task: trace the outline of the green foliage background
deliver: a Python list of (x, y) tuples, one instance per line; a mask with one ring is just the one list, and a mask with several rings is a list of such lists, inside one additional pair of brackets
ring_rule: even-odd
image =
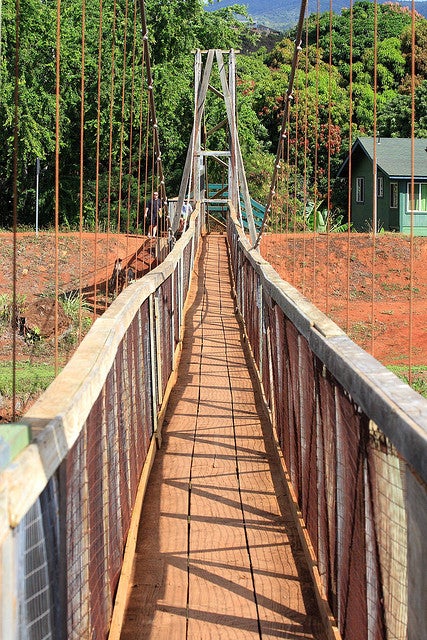
[[(240, 4), (207, 13), (201, 0), (145, 0), (157, 116), (168, 196), (176, 195), (192, 127), (194, 49), (237, 49), (239, 134), (251, 195), (262, 202), (267, 196), (281, 122), (294, 45), (292, 32), (285, 34), (271, 51), (256, 46), (257, 35)], [(127, 5), (124, 0), (104, 0), (101, 13), (99, 0), (86, 0), (84, 63), (83, 216), (85, 227), (93, 229), (97, 218), (98, 224), (134, 228), (152, 179), (151, 171), (138, 177), (138, 143), (141, 123), (147, 122), (147, 103), (139, 98), (146, 93), (141, 29), (133, 30), (134, 11), (139, 12), (139, 5)], [(0, 227), (11, 227), (13, 216), (14, 139), (17, 134), (18, 225), (34, 224), (36, 158), (41, 159), (39, 214), (41, 227), (54, 223), (55, 125), (56, 5), (35, 0), (22, 0), (18, 22), (13, 0), (3, 0), (2, 9), (0, 65), (0, 145)], [(365, 0), (354, 4), (352, 17), (349, 10), (333, 16), (331, 37), (329, 13), (309, 17), (296, 82), (296, 110), (307, 131), (307, 143), (297, 136), (295, 123), (288, 136), (309, 147), (305, 170), (309, 197), (322, 198), (327, 186), (326, 168), (329, 153), (332, 176), (348, 152), (350, 72), (354, 104), (352, 122), (353, 136), (373, 133), (374, 4)], [(73, 0), (61, 0), (60, 167), (59, 223), (76, 229), (80, 218), (80, 128), (82, 104), (82, 4)], [(382, 136), (410, 136), (412, 16), (396, 4), (377, 5), (377, 132)], [(427, 20), (418, 16), (415, 22), (415, 135), (427, 137)], [(207, 128), (222, 116), (212, 101), (211, 122), (205, 123)], [(353, 25), (353, 49), (350, 61), (350, 21)], [(15, 91), (18, 96), (18, 111), (15, 115)], [(315, 167), (320, 178), (314, 180)], [(329, 132), (333, 139), (328, 148)]]

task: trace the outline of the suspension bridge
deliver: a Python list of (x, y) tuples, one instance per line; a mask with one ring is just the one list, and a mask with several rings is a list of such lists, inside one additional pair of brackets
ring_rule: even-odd
[[(93, 325), (66, 366), (17, 424), (9, 425), (1, 474), (1, 637), (6, 639), (119, 638), (302, 638), (358, 640), (385, 638), (423, 640), (426, 630), (427, 423), (427, 401), (356, 344), (336, 324), (275, 272), (259, 250), (278, 192), (289, 113), (286, 107), (268, 202), (263, 208), (251, 198), (237, 134), (235, 51), (196, 51), (194, 122), (178, 196), (167, 199), (154, 102), (143, 2), (141, 10), (147, 79), (147, 111), (152, 139), (152, 191), (159, 190), (164, 210), (154, 239), (141, 236), (141, 249), (122, 266), (133, 277), (121, 279), (120, 292)], [(209, 90), (224, 105), (227, 148), (213, 148), (202, 124)], [(211, 163), (221, 167), (227, 176), (223, 183), (209, 181)], [(293, 72), (300, 52), (303, 5), (295, 44)], [(150, 268), (137, 268), (137, 258), (150, 254)], [(181, 224), (181, 210), (190, 200), (193, 209)], [(287, 96), (291, 105), (293, 73)]]

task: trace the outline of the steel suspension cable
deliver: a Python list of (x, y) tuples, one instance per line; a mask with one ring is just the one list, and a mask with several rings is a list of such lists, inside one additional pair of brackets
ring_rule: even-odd
[(415, 73), (416, 34), (415, 27), (415, 2), (412, 0), (411, 43), (411, 48), (412, 52), (411, 57), (411, 183), (410, 190), (411, 188), (410, 200), (412, 203), (410, 215), (410, 269), (409, 292), (409, 313), (408, 330), (409, 334), (408, 339), (408, 378), (409, 384), (412, 384), (413, 376), (413, 332), (414, 310), (414, 237), (415, 183), (415, 91), (415, 82), (416, 78)]
[[(120, 131), (119, 154), (119, 173), (117, 193), (118, 204), (117, 205), (117, 233), (121, 234), (121, 215), (122, 193), (123, 171), (123, 155), (125, 119), (125, 108), (126, 86), (127, 60), (127, 27), (129, 3), (128, 0), (125, 1), (124, 26), (123, 61), (122, 72), (121, 95), (121, 114)], [(117, 244), (117, 250), (116, 259), (119, 259)]]
[(280, 219), (278, 232), (288, 231), (289, 205), (289, 198), (285, 195), (288, 191), (287, 187), (289, 174), (288, 169), (288, 163), (286, 160), (286, 156), (289, 151), (289, 145), (287, 144), (282, 145), (280, 167), (278, 174), (277, 185), (277, 190), (279, 193), (279, 186), (283, 185), (281, 189), (282, 196), (279, 202)]
[(16, 328), (19, 320), (17, 309), (17, 235), (18, 213), (18, 162), (19, 140), (19, 67), (20, 45), (20, 0), (16, 0), (15, 5), (16, 14), (15, 35), (14, 83), (14, 105), (13, 128), (13, 226), (13, 244), (12, 267), (12, 375), (12, 421), (16, 422), (16, 357), (17, 351)]
[(147, 196), (148, 196), (149, 176), (149, 165), (148, 161), (149, 157), (149, 148), (150, 140), (149, 136), (150, 128), (150, 112), (148, 107), (146, 117), (146, 128), (145, 151), (145, 165), (144, 188), (144, 235), (147, 235), (148, 231), (147, 232), (148, 227), (147, 224), (149, 224), (147, 218), (146, 213), (146, 209), (148, 201)]
[[(141, 57), (141, 71), (139, 97), (139, 105), (138, 138), (137, 157), (136, 180), (137, 184), (136, 189), (136, 211), (135, 226), (136, 234), (139, 235), (141, 222), (142, 220), (142, 235), (145, 235), (145, 230), (144, 226), (145, 218), (145, 202), (143, 197), (144, 206), (141, 216), (141, 182), (143, 138), (143, 124), (144, 98), (145, 94), (143, 88), (144, 83), (145, 55), (144, 48), (142, 48)], [(141, 269), (142, 270), (138, 271), (138, 248), (135, 248), (134, 260), (135, 262), (135, 277), (138, 277), (143, 274), (144, 268), (144, 263)]]
[[(113, 12), (111, 62), (110, 94), (109, 115), (109, 146), (108, 169), (107, 202), (107, 224), (108, 232), (111, 228), (111, 214), (112, 182), (112, 170), (113, 148), (113, 140), (114, 104), (115, 82), (115, 54), (116, 34), (117, 12), (117, 7), (116, 0), (114, 0), (113, 7)], [(96, 301), (96, 285), (95, 283), (94, 295)], [(94, 307), (94, 317), (96, 313), (96, 307)]]
[(55, 368), (55, 376), (58, 372), (58, 311), (59, 289), (59, 168), (60, 140), (60, 77), (61, 27), (61, 0), (57, 0), (56, 23), (56, 67), (55, 90), (55, 206), (55, 253), (54, 274), (55, 290), (54, 313), (54, 334), (55, 356), (54, 362)]
[(137, 6), (134, 1), (133, 22), (133, 33), (131, 67), (131, 94), (130, 111), (129, 134), (129, 150), (128, 173), (127, 207), (126, 234), (126, 258), (129, 254), (129, 244), (130, 222), (131, 213), (132, 193), (133, 160), (133, 148), (133, 121), (135, 89), (135, 69), (136, 47), (136, 23), (137, 13), (136, 15)]
[[(296, 243), (297, 221), (298, 199), (298, 192), (299, 188), (298, 181), (298, 171), (299, 149), (299, 89), (296, 85), (294, 102), (295, 110), (295, 137), (293, 169), (294, 169), (294, 179), (293, 183), (294, 189), (293, 193), (294, 201), (293, 199), (292, 222), (292, 245), (293, 249), (292, 270), (292, 283), (296, 286), (296, 271), (295, 267), (296, 263)], [(296, 72), (296, 77), (298, 73), (298, 66)]]
[[(314, 211), (316, 213), (319, 205), (318, 200), (318, 158), (319, 136), (319, 66), (320, 30), (319, 26), (320, 12), (320, 0), (317, 0), (316, 21), (316, 49), (315, 72), (315, 113), (314, 136), (314, 183), (313, 190)], [(313, 302), (316, 303), (316, 247), (317, 215), (315, 215), (315, 225), (313, 230), (312, 245), (312, 255), (313, 273), (312, 278)], [(327, 208), (327, 221), (329, 221), (329, 208)], [(328, 144), (329, 147), (329, 139)]]
[[(328, 214), (331, 210), (331, 152), (332, 146), (331, 142), (332, 138), (332, 41), (333, 9), (332, 0), (330, 0), (329, 7), (329, 48), (328, 71), (328, 126), (327, 165), (327, 210)], [(325, 296), (325, 313), (329, 314), (329, 290), (330, 284), (329, 280), (330, 274), (330, 223), (328, 215), (326, 241), (326, 269)]]
[[(140, 194), (141, 184), (141, 171), (142, 151), (143, 129), (143, 99), (145, 94), (143, 90), (144, 80), (145, 58), (145, 48), (142, 49), (141, 72), (141, 76), (140, 80), (141, 82), (139, 106), (139, 129), (138, 148), (137, 183), (137, 201), (136, 224), (137, 231), (139, 230), (140, 220), (140, 206), (141, 198)], [(145, 208), (141, 216), (144, 222), (144, 216)], [(144, 228), (143, 229), (143, 235), (145, 235)]]
[[(278, 173), (277, 186), (277, 191), (279, 191), (279, 185), (284, 185), (287, 179), (285, 161), (285, 145), (282, 145), (281, 153), (280, 158), (280, 168)], [(280, 217), (279, 220), (279, 225), (277, 231), (283, 233), (284, 228), (286, 228), (286, 201), (282, 194), (279, 206)], [(285, 193), (285, 191), (282, 187), (281, 193)]]
[(81, 94), (80, 127), (80, 173), (79, 206), (79, 315), (78, 340), (80, 343), (82, 331), (82, 292), (83, 288), (82, 284), (83, 268), (83, 220), (84, 198), (84, 135), (85, 113), (85, 45), (86, 31), (85, 27), (86, 13), (86, 7), (85, 0), (82, 0), (82, 18), (81, 35), (82, 39), (81, 50)]
[(378, 34), (378, 7), (377, 0), (374, 0), (374, 15), (373, 38), (374, 44), (373, 59), (373, 92), (374, 96), (373, 113), (373, 199), (372, 222), (372, 245), (371, 268), (371, 354), (375, 356), (375, 311), (376, 259), (376, 237), (378, 230), (378, 214), (377, 210), (378, 204), (378, 186), (377, 163), (377, 75), (378, 53), (377, 32)]
[[(290, 200), (289, 193), (290, 195), (290, 177), (291, 179), (290, 170), (290, 146), (289, 133), (287, 137), (286, 156), (287, 175), (286, 178), (286, 229), (287, 237), (289, 237), (290, 229), (290, 217), (291, 213)], [(290, 130), (291, 114), (290, 110), (288, 110), (286, 126), (288, 133)]]
[[(308, 191), (307, 184), (307, 171), (308, 127), (308, 112), (309, 102), (308, 98), (309, 90), (309, 84), (308, 80), (309, 74), (308, 36), (308, 18), (306, 15), (305, 44), (304, 56), (305, 60), (305, 72), (304, 95), (303, 139), (303, 202), (302, 206), (303, 222), (303, 253), (303, 264), (306, 265), (306, 254), (307, 248), (306, 243), (307, 215), (308, 211), (307, 206)], [(304, 265), (302, 272), (301, 290), (305, 294), (306, 268)]]
[[(156, 160), (155, 143), (154, 134), (151, 138), (150, 159), (151, 157), (151, 192), (150, 197), (152, 200), (154, 192), (158, 191), (159, 187), (158, 182), (158, 177), (156, 173)], [(150, 217), (151, 213), (149, 210), (148, 214)], [(151, 225), (151, 219), (150, 222)], [(160, 195), (161, 198), (161, 194)]]
[[(96, 134), (96, 152), (95, 197), (95, 220), (99, 220), (99, 189), (100, 167), (100, 148), (101, 126), (101, 90), (102, 84), (101, 80), (102, 76), (103, 32), (104, 13), (103, 6), (103, 0), (99, 0), (98, 47), (97, 70), (97, 111)], [(105, 282), (104, 291), (104, 312), (107, 308), (108, 304), (109, 282), (109, 268), (108, 261), (110, 241), (110, 193), (108, 190), (107, 201), (106, 243), (106, 256), (104, 278)], [(114, 72), (112, 66), (112, 73)], [(94, 293), (96, 294), (96, 288)]]
[(254, 247), (257, 248), (266, 225), (266, 221), (270, 214), (271, 208), (276, 182), (276, 178), (282, 152), (281, 148), (286, 137), (286, 124), (288, 116), (289, 104), (292, 97), (295, 75), (298, 64), (299, 53), (301, 49), (302, 33), (307, 4), (307, 0), (302, 0), (301, 2), (299, 18), (296, 32), (295, 43), (291, 68), (285, 99), (284, 110), (281, 129), (278, 144), (269, 193), (262, 222)]
[(154, 146), (156, 157), (156, 167), (159, 178), (161, 190), (160, 196), (164, 199), (166, 199), (166, 193), (160, 145), (158, 128), (156, 111), (153, 88), (153, 80), (149, 48), (148, 35), (145, 6), (144, 0), (139, 0), (141, 16), (143, 38), (143, 42), (145, 54), (147, 79), (149, 95), (149, 110), (151, 115), (153, 132)]
[[(159, 197), (164, 205), (167, 201), (167, 196), (164, 175), (156, 111), (154, 96), (154, 88), (149, 47), (149, 39), (147, 26), (145, 5), (144, 0), (139, 0), (143, 39), (143, 45), (145, 53), (146, 67), (146, 74), (148, 89), (148, 114), (147, 121), (150, 125), (153, 143), (152, 156), (153, 161), (152, 166), (151, 195), (151, 201), (155, 190), (159, 191)], [(157, 245), (159, 250), (160, 243), (161, 228), (167, 224), (167, 212), (164, 206), (162, 206), (163, 218), (158, 221)], [(144, 200), (144, 209), (146, 205), (146, 194)]]
[[(3, 0), (0, 0), (0, 60), (2, 60), (2, 39), (3, 19)], [(1, 69), (0, 71), (0, 92), (1, 94), (2, 86), (2, 78)]]
[(348, 225), (347, 234), (346, 276), (346, 318), (345, 329), (348, 334), (350, 321), (350, 311), (349, 307), (350, 303), (350, 230), (351, 221), (352, 201), (351, 182), (352, 184), (352, 135), (353, 113), (353, 0), (350, 0), (350, 22), (349, 45), (349, 136), (348, 145), (349, 153), (348, 172), (349, 176), (348, 181), (348, 216), (347, 221)]

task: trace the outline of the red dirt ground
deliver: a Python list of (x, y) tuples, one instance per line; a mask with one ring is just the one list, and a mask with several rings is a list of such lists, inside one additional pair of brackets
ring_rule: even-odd
[[(58, 235), (58, 286), (60, 294), (78, 290), (82, 288), (88, 303), (94, 305), (94, 283), (98, 285), (97, 301), (98, 315), (105, 309), (105, 297), (101, 302), (102, 287), (112, 274), (115, 260), (121, 258), (124, 266), (131, 263), (138, 272), (138, 277), (148, 270), (153, 261), (148, 246), (149, 241), (143, 236), (83, 233), (67, 233)], [(16, 266), (17, 296), (24, 295), (28, 304), (42, 297), (51, 298), (55, 291), (55, 268), (56, 240), (54, 234), (45, 232), (37, 236), (33, 233), (21, 233), (16, 236)], [(12, 290), (13, 272), (13, 234), (0, 233), (0, 294), (8, 293)]]
[[(112, 234), (74, 233), (58, 234), (57, 253), (55, 234), (44, 232), (37, 235), (30, 233), (17, 233), (15, 252), (13, 234), (0, 232), (0, 295), (12, 301), (13, 281), (13, 255), (16, 255), (16, 293), (21, 316), (22, 309), (29, 329), (37, 328), (43, 340), (32, 343), (18, 334), (15, 347), (15, 359), (19, 361), (40, 362), (53, 364), (55, 360), (55, 292), (57, 287), (60, 295), (82, 294), (89, 309), (85, 314), (94, 317), (101, 315), (114, 298), (117, 292), (108, 293), (107, 283), (112, 274), (116, 259), (121, 257), (123, 269), (131, 265), (138, 278), (155, 265), (153, 242), (142, 236), (132, 236)], [(0, 319), (0, 361), (11, 361), (13, 344), (12, 327)], [(77, 344), (63, 339), (59, 344), (58, 363), (61, 367), (72, 356)], [(59, 336), (65, 335), (71, 324), (58, 304), (58, 315), (57, 328)], [(10, 401), (0, 396), (0, 422), (9, 420), (11, 414)], [(35, 398), (21, 398), (16, 412), (21, 413), (28, 409)], [(58, 263), (58, 283), (55, 282), (56, 259)]]
[[(412, 245), (409, 237), (397, 234), (379, 234), (375, 239), (369, 234), (292, 235), (266, 234), (261, 243), (262, 254), (283, 278), (295, 286), (348, 333), (350, 337), (386, 365), (427, 365), (427, 280), (425, 266), (427, 262), (427, 238), (414, 238)], [(96, 316), (100, 315), (115, 296), (106, 296), (106, 283), (111, 275), (116, 258), (122, 258), (123, 266), (132, 265), (139, 276), (148, 271), (154, 263), (150, 241), (144, 237), (112, 234), (85, 234), (67, 233), (58, 235), (58, 287), (60, 294), (82, 290), (87, 304), (93, 309), (96, 294)], [(54, 352), (52, 301), (55, 293), (55, 236), (50, 233), (27, 233), (16, 236), (16, 272), (18, 297), (24, 296), (27, 320), (31, 326), (40, 328), (44, 337), (42, 343), (28, 345), (20, 335), (16, 342), (16, 359), (34, 362), (53, 362)], [(2, 233), (0, 237), (0, 295), (12, 295), (13, 265), (13, 235)], [(7, 361), (12, 357), (12, 329), (0, 323), (0, 360)], [(60, 366), (72, 355), (76, 345), (71, 345), (60, 352)], [(61, 314), (58, 321), (59, 333), (68, 329), (69, 321)], [(0, 412), (5, 418), (6, 408), (0, 397)]]
[(427, 256), (427, 238), (415, 237), (411, 243), (410, 237), (397, 234), (378, 234), (375, 238), (369, 234), (322, 234), (290, 235), (266, 234), (261, 241), (261, 253), (282, 277), (293, 285), (349, 334), (352, 339), (386, 365), (427, 365), (427, 278), (426, 274)]

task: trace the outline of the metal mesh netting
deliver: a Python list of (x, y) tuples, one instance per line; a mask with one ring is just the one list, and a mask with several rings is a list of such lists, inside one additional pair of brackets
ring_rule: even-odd
[[(410, 628), (414, 638), (422, 638), (425, 631), (425, 611), (422, 593), (422, 558), (424, 545), (419, 534), (425, 521), (422, 506), (426, 504), (426, 485), (405, 460), (381, 428), (353, 397), (359, 395), (368, 406), (375, 406), (368, 396), (377, 393), (370, 381), (357, 379), (360, 375), (351, 360), (337, 359), (340, 345), (345, 343), (347, 349), (353, 348), (348, 338), (330, 325), (330, 334), (337, 337), (332, 341), (330, 359), (348, 386), (341, 384), (313, 349), (314, 344), (320, 353), (326, 353), (326, 341), (308, 321), (310, 310), (299, 294), (286, 287), (289, 297), (280, 291), (272, 298), (273, 285), (267, 273), (256, 267), (231, 231), (230, 240), (237, 298), (244, 316), (248, 338), (257, 364), (261, 363), (262, 382), (275, 422), (279, 442), (290, 479), (315, 555), (323, 589), (342, 636), (348, 640), (404, 638)], [(241, 297), (246, 290), (258, 291), (262, 283), (262, 305), (251, 305)], [(392, 401), (384, 413), (384, 429), (397, 416)], [(364, 363), (363, 351), (354, 345), (354, 360)], [(384, 379), (383, 367), (370, 359), (365, 366), (376, 367)], [(304, 312), (296, 310), (292, 297), (303, 302)], [(413, 497), (407, 490), (408, 479), (413, 489)]]
[[(56, 639), (105, 638), (108, 632), (131, 518), (140, 479), (157, 422), (158, 413), (174, 364), (175, 348), (178, 343), (188, 282), (184, 283), (182, 277), (190, 278), (198, 239), (191, 238), (194, 249), (177, 251), (177, 261), (171, 262), (170, 275), (159, 279), (156, 290), (141, 300), (135, 293), (135, 311), (123, 331), (121, 313), (124, 307), (120, 299), (107, 313), (106, 323), (93, 328), (93, 344), (103, 348), (103, 356), (97, 356), (86, 371), (91, 335), (84, 342), (79, 364), (74, 370), (83, 374), (80, 385), (92, 392), (94, 386), (100, 390), (92, 402), (82, 395), (73, 406), (73, 420), (79, 420), (81, 412), (90, 404), (89, 412), (81, 427), (76, 440), (36, 501), (3, 544), (2, 553), (8, 556), (12, 553), (11, 566), (3, 562), (2, 583), (2, 607), (10, 606), (10, 616), (4, 617), (2, 627), (10, 638)], [(112, 365), (104, 368), (102, 359), (108, 354)], [(86, 377), (100, 380), (84, 387)], [(124, 336), (113, 346), (116, 333)], [(105, 348), (109, 343), (113, 356)]]
[(54, 638), (53, 619), (54, 611), (49, 588), (48, 552), (46, 540), (43, 534), (44, 524), (40, 501), (37, 501), (27, 514), (25, 518), (21, 523), (18, 532), (18, 536), (20, 540), (19, 553), (26, 577), (25, 583), (22, 584), (23, 593), (20, 599), (19, 632), (19, 637), (37, 640)]

